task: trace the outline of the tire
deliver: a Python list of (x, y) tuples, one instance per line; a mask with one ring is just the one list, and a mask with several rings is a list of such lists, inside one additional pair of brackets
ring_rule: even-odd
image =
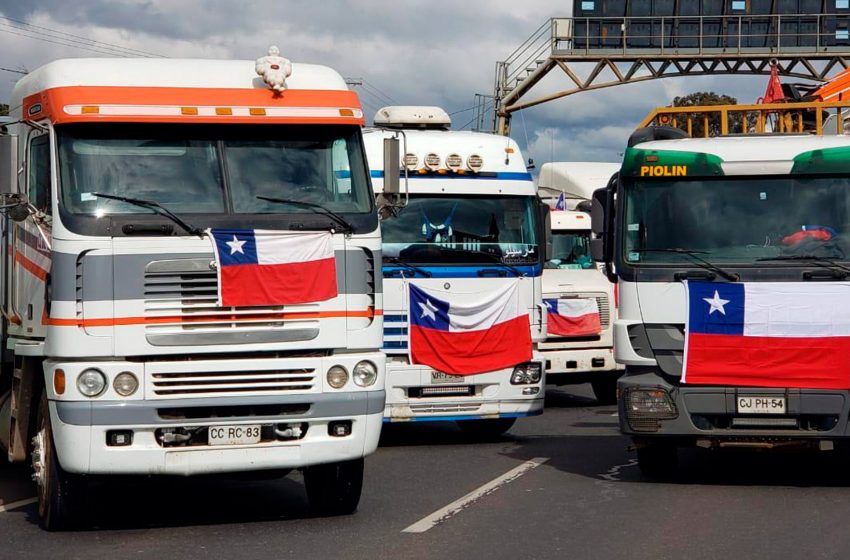
[(637, 457), (639, 469), (644, 476), (654, 479), (662, 479), (670, 477), (676, 470), (678, 463), (678, 450), (676, 446), (668, 443), (654, 442), (645, 444), (637, 449)]
[(459, 428), (465, 433), (477, 439), (493, 439), (498, 437), (509, 431), (516, 421), (516, 418), (498, 418), (496, 419), (456, 421)]
[(593, 380), (591, 382), (593, 392), (596, 399), (600, 405), (613, 405), (617, 403), (617, 386), (618, 376), (604, 376)]
[(47, 396), (43, 392), (38, 410), (36, 427), (38, 431), (33, 439), (32, 461), (38, 493), (38, 509), (40, 525), (48, 531), (59, 531), (79, 528), (85, 525), (87, 518), (87, 485), (83, 477), (65, 472), (60, 466), (54, 444), (48, 405)]
[(304, 469), (304, 480), (310, 507), (314, 514), (322, 516), (332, 516), (353, 514), (356, 510), (361, 496), (364, 468), (364, 459), (312, 466)]

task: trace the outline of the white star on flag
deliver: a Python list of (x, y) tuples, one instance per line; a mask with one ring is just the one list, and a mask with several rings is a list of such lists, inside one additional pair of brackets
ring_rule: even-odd
[(719, 311), (725, 316), (725, 311), (724, 306), (731, 301), (729, 300), (721, 299), (717, 290), (716, 289), (713, 298), (704, 298), (702, 299), (710, 305), (709, 316), (715, 311)]
[(421, 307), (422, 311), (420, 318), (429, 317), (432, 321), (436, 321), (436, 317), (435, 313), (439, 310), (429, 301), (431, 300), (426, 300), (426, 303), (417, 302), (420, 307)]
[(230, 247), (231, 251), (230, 254), (232, 255), (238, 252), (244, 255), (243, 245), (248, 241), (244, 240), (240, 240), (233, 234), (233, 241), (227, 241), (226, 244)]

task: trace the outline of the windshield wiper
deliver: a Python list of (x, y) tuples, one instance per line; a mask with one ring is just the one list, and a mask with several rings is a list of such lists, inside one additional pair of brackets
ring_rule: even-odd
[(402, 267), (415, 273), (419, 273), (425, 277), (431, 277), (433, 273), (420, 267), (406, 262), (396, 257), (388, 256), (384, 256), (383, 259), (387, 261)]
[(343, 228), (342, 232), (354, 232), (353, 226), (341, 216), (319, 204), (291, 199), (286, 199), (262, 196), (256, 196), (257, 199), (280, 204), (287, 204), (315, 210), (318, 210), (320, 214), (324, 215), (332, 219)]
[(645, 252), (673, 253), (685, 255), (691, 258), (695, 264), (705, 269), (713, 272), (731, 282), (735, 282), (739, 280), (739, 275), (731, 273), (721, 268), (715, 264), (699, 256), (701, 254), (708, 254), (706, 251), (691, 250), (680, 248), (637, 248), (632, 251), (640, 253)]
[(755, 260), (758, 261), (803, 261), (811, 263), (821, 267), (841, 270), (850, 273), (850, 267), (841, 264), (835, 261), (835, 258), (831, 257), (812, 255), (779, 255), (774, 257), (764, 257)]
[(173, 213), (155, 201), (146, 200), (95, 192), (91, 195), (101, 198), (116, 200), (132, 204), (149, 209), (160, 215), (168, 218), (191, 235), (196, 235), (203, 238), (204, 234), (201, 229), (189, 224)]

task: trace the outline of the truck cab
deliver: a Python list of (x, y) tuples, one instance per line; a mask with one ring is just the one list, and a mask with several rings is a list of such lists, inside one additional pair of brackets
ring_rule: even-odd
[[(274, 48), (258, 60), (109, 59), (57, 60), (30, 72), (16, 83), (10, 104), (13, 121), (0, 138), (0, 195), (3, 207), (3, 369), (0, 378), (0, 440), (11, 462), (31, 461), (38, 490), (40, 522), (49, 530), (81, 524), (89, 480), (109, 475), (178, 475), (302, 469), (311, 505), (325, 513), (350, 513), (356, 508), (362, 487), (363, 457), (377, 448), (384, 406), (384, 368), (379, 225), (362, 144), (363, 113), (358, 99), (337, 72), (327, 67), (289, 62)], [(252, 232), (326, 238), (336, 279), (334, 295), (289, 305), (223, 305), (220, 298), (221, 271), (208, 228), (233, 231), (230, 252), (298, 263), (301, 257), (272, 251), (258, 255)]]
[[(378, 204), (384, 210), (382, 263), (385, 291), (384, 346), (389, 371), (384, 422), (456, 421), (460, 428), (475, 435), (492, 436), (508, 430), (516, 419), (542, 413), (544, 394), (544, 374), (537, 346), (546, 336), (546, 314), (542, 299), (542, 267), (545, 256), (547, 207), (539, 202), (522, 154), (512, 140), (488, 134), (450, 130), (450, 118), (440, 107), (385, 107), (375, 117), (376, 128), (366, 131), (364, 137)], [(517, 282), (521, 308), (528, 317), (533, 353), (532, 360), (504, 369), (460, 376), (411, 361), (408, 287), (409, 283), (425, 289), (440, 290), (448, 294), (469, 294), (469, 298)], [(379, 170), (388, 167), (387, 158), (392, 158), (403, 177), (400, 192), (391, 192)], [(385, 139), (400, 137), (403, 154), (388, 154), (383, 149)]]
[(615, 358), (627, 368), (618, 385), (620, 429), (635, 440), (640, 468), (649, 475), (667, 474), (675, 467), (678, 448), (692, 445), (707, 448), (801, 446), (827, 450), (847, 437), (850, 377), (846, 372), (847, 354), (844, 349), (850, 246), (846, 227), (850, 220), (850, 137), (800, 134), (687, 138), (684, 132), (657, 126), (637, 130), (630, 140), (619, 175), (593, 197), (594, 254), (619, 282), (620, 307), (614, 328)]
[(602, 404), (616, 403), (616, 380), (623, 371), (614, 360), (613, 341), (613, 319), (615, 315), (614, 286), (591, 258), (591, 222), (589, 214), (575, 210), (552, 210), (551, 215), (552, 257), (544, 263), (543, 278), (543, 296), (549, 315), (547, 339), (539, 345), (547, 373), (547, 383), (561, 385), (590, 382), (597, 400)]

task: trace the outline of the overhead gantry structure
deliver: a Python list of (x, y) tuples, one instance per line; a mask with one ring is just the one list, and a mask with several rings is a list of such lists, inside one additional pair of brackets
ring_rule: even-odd
[[(517, 111), (578, 93), (620, 85), (677, 76), (736, 74), (769, 74), (772, 63), (776, 63), (781, 76), (820, 82), (826, 81), (833, 73), (847, 68), (850, 61), (850, 34), (840, 23), (847, 15), (808, 14), (802, 15), (682, 17), (550, 18), (505, 60), (497, 63), (494, 93), (493, 131), (505, 135), (509, 134), (511, 115)], [(533, 89), (547, 76), (561, 71), (567, 78), (568, 88), (533, 96)], [(478, 122), (478, 128), (488, 128), (484, 122)]]

